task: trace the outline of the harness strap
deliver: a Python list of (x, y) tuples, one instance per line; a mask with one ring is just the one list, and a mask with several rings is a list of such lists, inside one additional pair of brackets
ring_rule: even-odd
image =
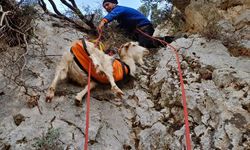
[(83, 49), (88, 55), (89, 57), (90, 55), (87, 50), (87, 46), (84, 38), (80, 38), (81, 42), (82, 40)]
[[(130, 69), (128, 65), (119, 59), (117, 59), (122, 65), (123, 74), (123, 78), (124, 80), (127, 79), (130, 73)], [(126, 71), (125, 66), (128, 70), (128, 73), (126, 73)]]

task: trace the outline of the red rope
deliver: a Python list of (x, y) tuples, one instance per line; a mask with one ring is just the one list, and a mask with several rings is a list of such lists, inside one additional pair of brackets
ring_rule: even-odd
[[(184, 84), (183, 80), (181, 67), (178, 53), (176, 49), (173, 46), (166, 42), (162, 40), (150, 36), (137, 28), (138, 31), (147, 37), (158, 41), (162, 43), (163, 45), (168, 46), (173, 50), (176, 55), (176, 60), (177, 62), (179, 75), (181, 87), (182, 93), (183, 106), (184, 112), (185, 126), (186, 146), (187, 150), (191, 150), (191, 142), (189, 125), (188, 118), (188, 113), (187, 109), (186, 96), (185, 91)], [(91, 67), (91, 63), (90, 61), (89, 67), (88, 84), (88, 93), (87, 97), (86, 114), (86, 119), (85, 136), (85, 141), (84, 150), (87, 150), (88, 148), (88, 137), (89, 121), (90, 103), (90, 85)], [(97, 46), (101, 38), (102, 30), (98, 29), (99, 36), (98, 37), (96, 41), (96, 44)]]
[(177, 48), (175, 48), (171, 45), (165, 41), (158, 39), (149, 35), (145, 33), (139, 29), (136, 30), (138, 31), (148, 38), (156, 40), (162, 43), (163, 45), (168, 46), (172, 49), (176, 56), (176, 59), (178, 67), (179, 77), (181, 86), (182, 96), (183, 103), (184, 115), (185, 123), (185, 127), (186, 131), (185, 129), (186, 144), (186, 148), (187, 150), (191, 150), (191, 142), (190, 133), (188, 117), (188, 113), (186, 100), (186, 96), (185, 91), (184, 84), (183, 80), (181, 67), (178, 53), (176, 49)]
[(91, 71), (91, 67), (92, 63), (90, 61), (89, 65), (88, 76), (88, 92), (87, 97), (86, 112), (86, 120), (85, 135), (85, 139), (84, 150), (88, 150), (88, 137), (89, 121), (90, 105), (90, 87)]
[(96, 48), (98, 46), (102, 35), (102, 30), (103, 29), (97, 28), (98, 34), (98, 38), (94, 41), (96, 41), (95, 44)]
[[(87, 97), (86, 112), (86, 119), (85, 134), (85, 139), (84, 150), (88, 150), (88, 136), (89, 126), (89, 122), (90, 106), (90, 86), (91, 72), (91, 68), (92, 62), (89, 63), (88, 78), (88, 92)], [(102, 32), (102, 30), (98, 28), (97, 31), (98, 29), (98, 34), (99, 34), (98, 38), (96, 40), (95, 46), (98, 46), (99, 42), (101, 38)]]

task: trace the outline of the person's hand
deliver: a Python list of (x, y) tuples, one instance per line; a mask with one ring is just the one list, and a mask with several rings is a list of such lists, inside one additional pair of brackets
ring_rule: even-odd
[(98, 26), (98, 29), (102, 29), (105, 23), (103, 20), (102, 20)]

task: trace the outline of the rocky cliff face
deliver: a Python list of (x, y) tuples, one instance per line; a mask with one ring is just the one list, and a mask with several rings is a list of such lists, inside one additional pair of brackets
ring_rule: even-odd
[(230, 22), (230, 24), (237, 25), (241, 24), (241, 27), (246, 25), (250, 23), (248, 18), (249, 14), (247, 16), (248, 10), (249, 12), (250, 5), (249, 1), (245, 0), (212, 0), (214, 1), (200, 0), (202, 1), (191, 0), (189, 4), (190, 5), (184, 5), (185, 9), (185, 13), (188, 25), (189, 25), (189, 29), (195, 32), (199, 32), (205, 29), (209, 23), (216, 23), (220, 20), (224, 20), (224, 19)]
[[(28, 91), (23, 88), (16, 89), (13, 83), (0, 75), (1, 88), (0, 93), (0, 149), (6, 149), (21, 150), (45, 148), (62, 149), (83, 149), (84, 139), (85, 117), (86, 113), (85, 102), (82, 107), (77, 107), (73, 104), (75, 94), (83, 88), (69, 82), (62, 82), (52, 103), (45, 103), (45, 92), (54, 75), (56, 65), (60, 59), (60, 55), (65, 51), (69, 50), (71, 42), (83, 36), (80, 32), (70, 28), (64, 28), (57, 26), (63, 23), (45, 16), (41, 20), (37, 20), (37, 26), (35, 31), (36, 37), (32, 38), (27, 57), (27, 66), (30, 70), (24, 70), (24, 78), (28, 87)], [(100, 86), (91, 93), (91, 102), (89, 140), (89, 149), (103, 149), (107, 150), (128, 149), (157, 149), (161, 150), (170, 149), (185, 149), (185, 134), (184, 119), (180, 85), (175, 55), (170, 47), (157, 50), (151, 50), (151, 55), (146, 58), (146, 67), (139, 67), (137, 77), (121, 87), (125, 94), (122, 100), (118, 101), (110, 91), (108, 86)], [(192, 149), (248, 149), (250, 144), (250, 60), (247, 54), (234, 50), (238, 56), (233, 55), (219, 40), (208, 40), (198, 35), (193, 35), (186, 39), (182, 38), (172, 43), (179, 51), (186, 93), (192, 144)], [(245, 47), (250, 47), (248, 38), (244, 38)], [(236, 26), (227, 25), (233, 33)], [(249, 36), (244, 33), (237, 32), (238, 35)], [(249, 26), (244, 25), (245, 30), (249, 30)]]

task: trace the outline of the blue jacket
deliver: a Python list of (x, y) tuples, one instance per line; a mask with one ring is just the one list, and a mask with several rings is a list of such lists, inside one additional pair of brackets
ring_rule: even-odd
[(132, 8), (117, 5), (111, 12), (107, 14), (104, 18), (105, 19), (107, 23), (113, 21), (113, 20), (117, 20), (119, 24), (119, 27), (129, 30), (133, 30), (137, 27), (142, 27), (142, 26), (151, 24), (151, 23), (143, 14), (136, 10)]

